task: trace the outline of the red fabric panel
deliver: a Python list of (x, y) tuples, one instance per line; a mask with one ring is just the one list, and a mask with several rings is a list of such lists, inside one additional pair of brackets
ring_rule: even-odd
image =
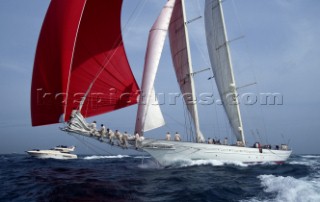
[(68, 80), (71, 61), (74, 44), (79, 21), (86, 0), (52, 0), (46, 15), (39, 38), (35, 59), (31, 91), (31, 108), (32, 124), (33, 126), (57, 123), (62, 113), (63, 115), (65, 100), (65, 94)]
[(82, 109), (82, 114), (86, 117), (95, 115), (111, 111), (137, 103), (137, 97), (139, 88), (134, 78), (127, 60), (123, 45), (121, 33), (121, 10), (122, 0), (88, 0), (82, 17), (75, 48), (67, 102), (66, 121), (69, 117), (72, 109), (78, 107), (82, 96), (86, 93), (92, 81), (96, 79), (92, 88), (86, 100)]
[(32, 124), (33, 126), (58, 123), (61, 115), (65, 112), (65, 120), (68, 120), (73, 108), (78, 108), (81, 98), (87, 91), (92, 81), (96, 79), (82, 110), (85, 117), (91, 116), (111, 111), (137, 103), (137, 98), (139, 89), (129, 66), (123, 46), (120, 21), (122, 0), (52, 0), (42, 27), (38, 43), (35, 59), (31, 92), (31, 106)]

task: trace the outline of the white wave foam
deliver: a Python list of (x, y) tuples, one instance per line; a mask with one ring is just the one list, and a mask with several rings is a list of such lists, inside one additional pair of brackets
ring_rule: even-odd
[(289, 164), (294, 165), (301, 165), (308, 166), (312, 168), (316, 167), (320, 165), (320, 163), (316, 161), (291, 161), (293, 162), (289, 162)]
[(235, 161), (228, 161), (210, 160), (180, 160), (175, 162), (175, 165), (181, 167), (202, 166), (200, 165), (222, 166), (225, 165), (234, 165), (243, 167), (247, 167), (248, 165), (241, 162)]
[(300, 161), (290, 161), (292, 162), (288, 162), (288, 164), (295, 165), (305, 165), (310, 166), (314, 164), (312, 162)]
[(181, 167), (200, 166), (203, 165), (222, 166), (225, 164), (223, 162), (215, 160), (184, 160), (182, 161), (177, 161), (177, 163), (179, 163)]
[(288, 201), (297, 202), (302, 201), (306, 202), (310, 201), (320, 201), (320, 180), (318, 179), (309, 180), (305, 178), (297, 179), (290, 176), (287, 177), (270, 175), (261, 175), (258, 177), (260, 180), (265, 192), (270, 193), (277, 193), (276, 198), (272, 201)]
[(146, 161), (139, 165), (137, 166), (141, 169), (162, 169), (163, 167), (154, 161), (150, 160), (146, 160)]
[(312, 159), (308, 159), (308, 160), (291, 161), (289, 162), (288, 163), (292, 165), (302, 165), (311, 167), (312, 169), (316, 169), (320, 166), (320, 162), (317, 160)]
[(148, 159), (152, 157), (148, 156), (136, 156), (133, 158), (138, 159)]
[(115, 159), (126, 158), (131, 157), (127, 155), (123, 155), (109, 156), (100, 156), (92, 155), (94, 156), (90, 156), (84, 157), (85, 160), (89, 160), (104, 159)]
[(318, 155), (303, 155), (300, 157), (307, 158), (320, 158), (320, 156)]

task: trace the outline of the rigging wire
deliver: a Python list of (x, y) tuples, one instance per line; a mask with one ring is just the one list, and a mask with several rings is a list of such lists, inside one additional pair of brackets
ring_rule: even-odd
[[(182, 123), (176, 119), (172, 117), (172, 116), (165, 112), (162, 113), (171, 119), (179, 125), (183, 127), (186, 125), (183, 123)], [(168, 128), (170, 128), (169, 126)]]
[(115, 154), (108, 151), (99, 147), (98, 147), (92, 143), (89, 143), (91, 142), (85, 140), (85, 137), (83, 137), (82, 141), (81, 138), (78, 136), (71, 133), (67, 133), (70, 135), (74, 137), (80, 142), (88, 148), (86, 149), (88, 149), (99, 155), (101, 155), (101, 153), (100, 153), (95, 149), (92, 148), (96, 148), (110, 155), (115, 155)]
[[(95, 75), (87, 90), (82, 104), (84, 104), (84, 101), (91, 90), (91, 89), (93, 85), (102, 73), (104, 71), (108, 71), (106, 68), (117, 51), (119, 47), (120, 46), (116, 46), (116, 48), (113, 51), (110, 57), (106, 57), (104, 60), (101, 64), (97, 61), (96, 62), (101, 68)], [(138, 8), (140, 8), (140, 14), (144, 5), (140, 6), (141, 3), (145, 4), (146, 2), (146, 0), (143, 1), (140, 1), (131, 14), (129, 19), (123, 28), (121, 32), (118, 36), (117, 41), (116, 39), (112, 47), (115, 47), (115, 45), (119, 43), (119, 41), (122, 37), (122, 32), (125, 32), (125, 29), (126, 31), (129, 24), (130, 19), (131, 19)], [(79, 109), (81, 109), (81, 105), (80, 103)], [(115, 68), (113, 69), (117, 70), (117, 68)], [(87, 111), (86, 112), (87, 114)]]
[[(123, 28), (123, 30), (126, 30), (130, 28), (130, 21), (131, 23), (135, 22), (142, 12), (143, 9), (145, 5), (147, 0), (142, 0), (144, 1), (139, 1), (139, 2), (133, 10)], [(139, 12), (138, 10), (137, 12), (138, 8), (140, 8)], [(135, 17), (134, 16), (135, 13), (137, 13)]]
[[(197, 105), (197, 99), (195, 96), (195, 100), (191, 100), (196, 103), (191, 103), (195, 106), (189, 110), (190, 109), (186, 100), (183, 95), (182, 97), (184, 110), (185, 124), (185, 128), (188, 135), (188, 131), (190, 135), (190, 137), (189, 141), (193, 140), (198, 141), (197, 137), (195, 136), (199, 135), (201, 135), (197, 133), (200, 132), (200, 125), (199, 120), (197, 120), (199, 117), (197, 113), (197, 117), (191, 117), (196, 115)], [(188, 35), (187, 50), (188, 51), (187, 55), (191, 57), (188, 59), (188, 63), (190, 63), (192, 58), (191, 56), (190, 43), (190, 34), (188, 29), (187, 24), (201, 18), (203, 16), (199, 15), (201, 16), (189, 21), (187, 19), (183, 19), (186, 21), (185, 24), (185, 32), (186, 38)], [(194, 84), (194, 77), (193, 79), (194, 74), (191, 72), (189, 72), (189, 75), (185, 75), (189, 77), (187, 84), (189, 82), (191, 86), (191, 90), (195, 91), (191, 93), (195, 93), (196, 91)], [(193, 64), (188, 64), (191, 69), (194, 73), (195, 72), (193, 69)], [(184, 86), (179, 86), (184, 89), (183, 90), (183, 92), (189, 92), (183, 88), (187, 86), (182, 85)]]
[[(195, 35), (190, 34), (192, 40), (196, 46), (196, 47), (202, 58), (202, 60), (205, 64), (207, 66), (211, 67), (211, 63), (210, 62), (207, 54), (205, 54), (206, 50), (203, 50), (203, 46), (198, 42), (198, 37), (193, 36)], [(212, 125), (214, 133), (213, 135), (216, 135), (222, 133), (221, 125), (219, 122), (218, 112), (217, 106), (214, 106), (213, 108), (215, 115), (215, 117), (213, 121), (213, 125)], [(202, 13), (201, 8), (205, 7), (200, 5), (200, 1), (195, 1), (197, 5), (195, 6), (193, 6), (193, 8), (197, 8), (197, 13)], [(209, 80), (211, 80), (210, 85), (212, 94), (213, 92), (214, 94), (214, 87), (215, 85), (212, 79)], [(205, 35), (204, 30), (202, 34), (203, 35)], [(217, 125), (217, 128), (214, 126)], [(214, 104), (216, 105), (215, 101)], [(217, 19), (215, 18), (214, 18), (212, 19)], [(215, 23), (213, 24), (218, 24), (216, 23)], [(217, 36), (217, 34), (214, 35)], [(217, 40), (216, 38), (215, 40)], [(216, 121), (216, 125), (215, 123)], [(198, 30), (197, 31), (198, 33)]]
[[(194, 44), (196, 48), (200, 54), (201, 58), (202, 58), (202, 62), (204, 62), (206, 66), (210, 66), (210, 63), (208, 59), (207, 54), (205, 54), (203, 48), (202, 44), (199, 43), (199, 37), (194, 36), (193, 32), (189, 33), (189, 40), (190, 38), (192, 42), (193, 40), (193, 46)], [(192, 1), (193, 5), (192, 7), (198, 15), (199, 16), (201, 16), (202, 12), (201, 11), (201, 6), (199, 2), (200, 1)], [(201, 35), (203, 36), (205, 35), (204, 31), (201, 31)], [(197, 34), (199, 31), (200, 30), (197, 30)], [(196, 3), (196, 5), (193, 4)], [(190, 5), (189, 7), (191, 7)]]
[[(210, 62), (208, 59), (207, 54), (204, 53), (208, 51), (204, 51), (203, 49), (203, 47), (199, 42), (199, 38), (198, 36), (194, 36), (193, 32), (190, 32), (189, 30), (189, 39), (191, 36), (191, 40), (193, 43), (193, 45), (195, 45), (198, 51), (199, 52), (203, 62), (205, 63), (205, 66), (210, 67)], [(192, 9), (193, 8), (197, 8), (195, 9), (194, 9), (197, 14), (197, 16), (201, 16), (201, 18), (199, 21), (202, 22), (204, 21), (202, 20), (200, 20), (205, 18), (202, 17), (203, 12), (201, 8), (205, 7), (200, 5), (200, 1), (191, 1), (189, 2), (193, 4)], [(200, 33), (201, 37), (202, 39), (204, 35), (205, 37), (205, 33), (204, 29), (196, 29), (196, 33)], [(196, 4), (195, 6), (194, 4), (195, 2)], [(190, 25), (192, 24), (191, 22)], [(191, 7), (190, 5), (189, 7)]]
[[(217, 104), (214, 100), (213, 105), (214, 105), (213, 108), (215, 115), (215, 119), (214, 117), (212, 128), (213, 126), (214, 135), (220, 132), (221, 134), (221, 128), (220, 126), (218, 114)], [(213, 100), (215, 96), (214, 95), (214, 84), (212, 79), (210, 83), (211, 91), (213, 96)], [(216, 123), (216, 124), (214, 123), (215, 121)], [(217, 127), (214, 126), (216, 125)]]
[(192, 127), (192, 118), (190, 114), (184, 101), (183, 100), (184, 104), (183, 102), (184, 114), (185, 125), (185, 129), (187, 136), (187, 138), (190, 140), (188, 141), (192, 141), (196, 138), (194, 138), (194, 133)]
[[(252, 57), (249, 57), (248, 54), (249, 47), (247, 42), (245, 41), (244, 40), (245, 51), (242, 52), (247, 55), (246, 58), (248, 58), (248, 62), (245, 64), (250, 68), (248, 68), (251, 72), (255, 82), (257, 81), (257, 75), (255, 70), (253, 67), (253, 61)], [(232, 1), (232, 5), (235, 15), (236, 21), (239, 27), (240, 33), (243, 37), (244, 33), (244, 29), (239, 16), (238, 10), (239, 10), (235, 1), (233, 0)], [(261, 114), (264, 114), (261, 106), (257, 108), (259, 108), (260, 112), (258, 115), (258, 117), (260, 116), (262, 123), (262, 125), (265, 135), (267, 135), (267, 131), (266, 122), (264, 116)], [(261, 92), (259, 86), (255, 84), (256, 92)], [(243, 107), (241, 108), (244, 109), (245, 109), (247, 113), (249, 113), (247, 108)], [(250, 126), (253, 127), (257, 127), (255, 126)], [(260, 139), (261, 142), (261, 136), (259, 139)], [(256, 115), (258, 114), (256, 113), (255, 113)]]
[[(187, 128), (187, 120), (186, 115), (187, 117), (186, 112), (186, 108), (185, 110), (186, 106), (183, 104), (182, 103), (183, 107), (184, 117), (184, 123), (185, 121), (184, 126), (185, 132), (187, 136), (187, 139), (189, 139), (189, 134)], [(190, 136), (191, 138), (191, 133)]]

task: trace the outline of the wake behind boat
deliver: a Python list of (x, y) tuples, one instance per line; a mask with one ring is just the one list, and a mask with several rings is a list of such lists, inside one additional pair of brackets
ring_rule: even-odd
[[(248, 163), (257, 162), (283, 162), (287, 160), (292, 152), (285, 143), (273, 147), (269, 145), (263, 146), (258, 143), (253, 147), (249, 147), (246, 141), (238, 97), (239, 96), (234, 73), (221, 0), (205, 0), (204, 20), (208, 52), (210, 59), (212, 72), (224, 109), (231, 130), (237, 141), (232, 145), (211, 144), (205, 142), (205, 136), (209, 137), (213, 134), (202, 134), (197, 105), (194, 76), (197, 72), (193, 71), (190, 49), (184, 0), (168, 0), (150, 30), (140, 91), (132, 72), (123, 45), (121, 25), (121, 14), (122, 0), (106, 1), (81, 0), (77, 1), (64, 1), (52, 0), (49, 7), (40, 35), (35, 60), (31, 93), (32, 126), (37, 126), (62, 122), (67, 124), (61, 129), (66, 132), (85, 136), (112, 145), (145, 151), (161, 164), (168, 165), (180, 160), (206, 160), (235, 161)], [(195, 136), (191, 142), (173, 141), (147, 138), (150, 131), (166, 124), (156, 97), (154, 85), (161, 54), (168, 32), (170, 42), (171, 56), (176, 76)], [(88, 124), (85, 118), (109, 112), (135, 104), (139, 101), (134, 132), (132, 136), (118, 131), (113, 132), (102, 125), (99, 131), (96, 127), (96, 123)]]
[(73, 152), (75, 148), (74, 146), (69, 147), (61, 145), (59, 146), (57, 146), (49, 150), (42, 150), (36, 149), (28, 151), (26, 151), (30, 156), (38, 158), (45, 158), (62, 159), (77, 159), (77, 155), (69, 153), (72, 152)]

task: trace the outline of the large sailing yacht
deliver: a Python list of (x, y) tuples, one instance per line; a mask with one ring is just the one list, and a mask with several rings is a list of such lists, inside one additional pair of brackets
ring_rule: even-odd
[[(205, 22), (207, 45), (212, 67), (212, 69), (219, 93), (232, 130), (237, 140), (236, 145), (204, 144), (204, 137), (200, 129), (197, 106), (196, 104), (188, 104), (187, 108), (192, 118), (196, 134), (195, 142), (187, 142), (155, 140), (143, 140), (142, 149), (146, 151), (154, 157), (160, 164), (167, 165), (173, 162), (183, 160), (205, 160), (234, 161), (249, 163), (258, 162), (284, 162), (291, 154), (287, 146), (283, 144), (274, 149), (267, 147), (263, 148), (259, 143), (255, 144), (255, 148), (251, 147), (246, 147), (246, 143), (243, 128), (238, 101), (237, 88), (234, 77), (226, 29), (223, 15), (222, 2), (219, 0), (205, 0)], [(175, 1), (168, 1), (162, 12), (154, 24), (150, 31), (142, 84), (141, 89), (146, 95), (145, 105), (140, 104), (138, 110), (136, 126), (136, 130), (139, 134), (143, 134), (151, 129), (162, 126), (164, 122), (160, 110), (154, 110), (155, 106), (152, 102), (154, 94), (153, 84), (161, 52), (155, 50), (163, 46), (166, 33), (164, 30), (168, 30), (172, 57), (178, 83), (182, 94), (188, 93), (195, 101), (195, 88), (192, 73), (193, 73), (190, 52), (184, 2), (183, 0), (177, 0)], [(184, 96), (185, 103), (190, 102), (190, 96)]]
[[(57, 123), (60, 119), (68, 123), (62, 130), (67, 132), (85, 136), (113, 145), (138, 149), (147, 152), (158, 162), (162, 165), (169, 165), (177, 161), (192, 160), (216, 160), (224, 162), (235, 161), (247, 163), (260, 162), (285, 162), (292, 153), (284, 143), (276, 148), (262, 147), (258, 142), (255, 147), (247, 147), (238, 101), (237, 87), (234, 76), (221, 0), (205, 0), (205, 26), (208, 51), (215, 80), (230, 126), (237, 141), (235, 145), (211, 144), (205, 143), (205, 136), (201, 131), (196, 102), (190, 104), (188, 99), (196, 100), (195, 88), (186, 19), (184, 0), (168, 0), (157, 19), (150, 30), (146, 52), (141, 89), (143, 96), (139, 96), (139, 88), (133, 76), (124, 50), (120, 26), (120, 18), (122, 1), (86, 0), (62, 1), (52, 0), (40, 35), (35, 62), (32, 87), (32, 117), (33, 125), (41, 125)], [(169, 32), (171, 55), (178, 83), (182, 94), (190, 95), (184, 97), (187, 108), (192, 118), (192, 122), (197, 137), (191, 142), (161, 140), (148, 138), (148, 133), (153, 129), (163, 126), (165, 122), (155, 95), (154, 83), (162, 51), (167, 34)], [(98, 132), (87, 123), (84, 118), (136, 104), (139, 97), (139, 101), (135, 129), (133, 138), (119, 132), (105, 131)], [(49, 105), (38, 103), (40, 92), (46, 92), (54, 93), (56, 99)], [(57, 31), (58, 35), (50, 34)]]

